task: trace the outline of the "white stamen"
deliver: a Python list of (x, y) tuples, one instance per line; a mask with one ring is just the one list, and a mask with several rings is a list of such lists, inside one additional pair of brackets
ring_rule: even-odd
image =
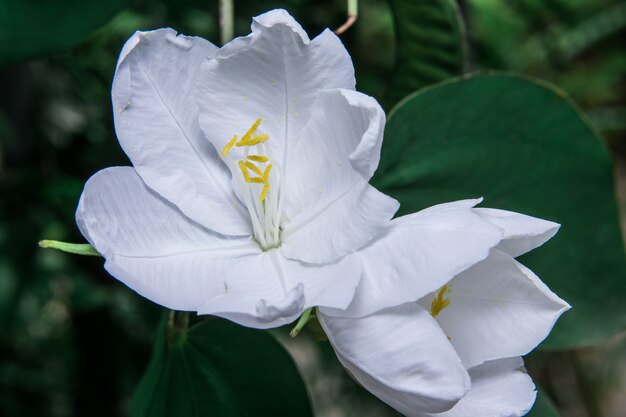
[[(237, 177), (236, 183), (240, 188), (240, 194), (251, 218), (253, 229), (254, 237), (263, 249), (269, 249), (280, 245), (280, 228), (281, 212), (280, 208), (281, 183), (280, 166), (275, 163), (269, 148), (264, 142), (269, 139), (267, 134), (257, 135), (253, 137), (264, 136), (264, 141), (257, 143), (248, 143), (244, 139), (255, 133), (261, 122), (260, 117), (236, 145), (243, 148), (243, 159), (235, 159), (230, 152), (232, 146), (229, 141), (221, 155), (231, 163), (233, 175)], [(267, 158), (263, 161), (248, 160), (251, 154)], [(267, 175), (259, 175), (260, 171)], [(259, 181), (258, 177), (265, 178)]]

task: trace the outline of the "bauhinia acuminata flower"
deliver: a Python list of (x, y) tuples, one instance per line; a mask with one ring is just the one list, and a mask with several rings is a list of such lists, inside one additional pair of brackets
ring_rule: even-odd
[[(276, 10), (254, 18), (251, 34), (218, 48), (201, 38), (181, 36), (169, 29), (135, 33), (126, 43), (119, 58), (112, 91), (115, 125), (119, 142), (134, 166), (108, 168), (97, 173), (86, 183), (77, 212), (77, 221), (84, 236), (106, 260), (106, 270), (140, 294), (168, 308), (220, 316), (250, 327), (269, 328), (292, 322), (307, 308), (318, 306), (322, 322), (342, 362), (362, 384), (393, 407), (408, 415), (459, 410), (493, 372), (518, 366), (518, 359), (500, 360), (525, 354), (545, 336), (565, 305), (536, 278), (509, 258), (544, 242), (556, 232), (556, 224), (511, 213), (472, 208), (478, 201), (451, 203), (392, 220), (399, 204), (367, 183), (378, 165), (385, 121), (384, 112), (373, 98), (355, 91), (354, 73), (350, 57), (336, 36), (328, 30), (312, 40), (286, 11)], [(537, 303), (536, 313), (510, 310), (528, 300)], [(484, 310), (458, 318), (472, 308), (470, 300), (484, 300)], [(499, 324), (515, 322), (519, 331), (504, 336)], [(481, 351), (487, 333), (499, 343)], [(532, 384), (525, 379), (527, 395), (533, 395)], [(466, 326), (476, 326), (481, 330), (468, 334)]]
[(251, 35), (236, 39), (219, 49), (202, 38), (181, 36), (169, 29), (137, 33), (123, 46), (112, 87), (115, 126), (120, 144), (134, 165), (98, 171), (86, 184), (77, 212), (78, 226), (89, 241), (106, 259), (105, 269), (139, 293), (168, 308), (218, 315), (248, 326), (266, 328), (292, 322), (308, 306), (347, 307), (363, 270), (359, 257), (349, 256), (383, 230), (398, 208), (398, 203), (367, 184), (378, 163), (385, 117), (375, 99), (354, 91), (355, 81), (350, 57), (338, 38), (329, 29), (311, 41), (297, 22), (284, 11), (274, 11), (254, 18)]
[[(502, 210), (472, 208), (481, 200), (467, 200), (435, 206), (420, 212), (393, 220), (385, 238), (376, 240), (360, 251), (365, 263), (363, 276), (351, 305), (342, 311), (319, 308), (318, 316), (341, 362), (361, 384), (381, 399), (407, 416), (416, 417), (519, 417), (525, 415), (533, 405), (536, 395), (534, 384), (523, 368), (522, 356), (534, 349), (548, 334), (556, 321), (570, 306), (548, 289), (532, 271), (517, 262), (514, 258), (542, 244), (556, 233), (558, 224)], [(453, 241), (460, 219), (467, 216), (474, 217), (473, 232), (494, 233), (500, 237), (485, 259), (469, 267), (452, 272), (454, 263), (449, 263), (450, 258), (460, 260)], [(447, 234), (448, 253), (441, 247), (433, 250), (411, 247), (414, 242), (410, 235), (420, 235), (425, 245), (438, 245)], [(398, 304), (391, 300), (405, 300)]]

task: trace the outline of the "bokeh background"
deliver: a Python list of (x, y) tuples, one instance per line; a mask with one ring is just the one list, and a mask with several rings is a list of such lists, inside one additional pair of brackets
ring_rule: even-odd
[[(218, 2), (214, 0), (29, 1), (0, 0), (0, 416), (127, 416), (131, 395), (148, 363), (161, 308), (141, 298), (104, 272), (101, 259), (38, 249), (37, 242), (43, 238), (82, 242), (74, 221), (74, 211), (84, 182), (97, 170), (114, 165), (130, 165), (115, 139), (109, 93), (117, 56), (124, 42), (134, 31), (169, 26), (183, 33), (201, 36), (219, 45)], [(585, 111), (613, 153), (619, 208), (626, 209), (626, 57), (623, 40), (626, 33), (626, 1), (610, 0), (458, 0), (459, 9), (465, 22), (467, 57), (465, 72), (492, 69), (520, 72), (548, 80), (568, 93)], [(624, 417), (626, 413), (626, 336), (623, 332), (600, 344), (577, 349), (537, 351), (526, 360), (530, 372), (544, 390), (543, 407), (566, 417)], [(295, 359), (307, 383), (317, 417), (397, 415), (356, 385), (342, 370), (329, 347), (312, 327), (293, 340), (282, 329), (275, 332)], [(359, 90), (377, 97), (388, 110), (400, 97), (389, 96), (387, 81), (397, 65), (397, 31), (391, 6), (403, 6), (400, 0), (361, 0), (358, 22), (341, 37), (354, 59)], [(315, 0), (264, 1), (236, 0), (235, 5), (235, 35), (248, 34), (250, 17), (275, 7), (287, 8), (312, 36), (327, 27), (336, 28), (346, 20), (345, 1)], [(437, 75), (424, 74), (424, 84), (437, 81)]]

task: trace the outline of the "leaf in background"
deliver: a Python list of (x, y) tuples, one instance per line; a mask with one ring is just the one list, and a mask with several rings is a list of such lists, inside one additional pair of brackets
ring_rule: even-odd
[(626, 3), (625, 1), (612, 5), (589, 17), (575, 27), (565, 31), (558, 35), (553, 35), (552, 46), (563, 60), (571, 60), (582, 53), (590, 49), (608, 38), (617, 34), (626, 28)]
[(556, 408), (550, 399), (544, 391), (539, 390), (536, 401), (531, 411), (526, 417), (559, 417), (560, 415)]
[(396, 42), (396, 59), (394, 73), (385, 100), (386, 104), (392, 105), (419, 88), (462, 74), (465, 66), (465, 51), (464, 26), (456, 2), (452, 0), (388, 0), (393, 12)]
[(105, 1), (89, 0), (1, 0), (0, 5), (0, 66), (36, 56), (44, 55), (70, 47), (78, 43), (107, 22), (127, 6), (127, 0), (109, 0)]
[(401, 214), (410, 213), (441, 202), (485, 196), (484, 206), (511, 210), (559, 222), (563, 225), (557, 236), (541, 248), (523, 257), (522, 261), (532, 269), (560, 296), (574, 307), (562, 317), (543, 346), (557, 348), (584, 346), (601, 341), (626, 327), (626, 265), (614, 192), (612, 162), (607, 149), (564, 94), (544, 84), (509, 75), (483, 75), (450, 81), (422, 91), (402, 102), (390, 115), (380, 165), (372, 184), (401, 202)]
[(312, 416), (307, 391), (291, 357), (268, 332), (245, 328), (222, 319), (210, 318), (191, 327), (178, 342), (172, 343), (167, 331), (166, 320), (162, 320), (155, 343), (155, 351), (148, 369), (134, 395), (130, 414), (134, 417), (192, 417), (216, 416), (223, 417), (238, 416)]
[(499, 0), (466, 1), (469, 20), (472, 28), (474, 61), (482, 68), (499, 68), (522, 72), (548, 79), (567, 92), (585, 109), (610, 107), (623, 102), (623, 75), (626, 70), (626, 57), (623, 52), (621, 37), (626, 23), (626, 2), (622, 0), (580, 0), (574, 1), (550, 0), (503, 1)]

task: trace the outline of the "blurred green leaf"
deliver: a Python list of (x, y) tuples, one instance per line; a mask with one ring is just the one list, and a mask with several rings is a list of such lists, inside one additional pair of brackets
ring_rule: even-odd
[(621, 37), (624, 31), (626, 4), (623, 0), (530, 0), (524, 1), (482, 0), (466, 2), (468, 19), (472, 27), (473, 61), (477, 66), (485, 68), (498, 68), (523, 72), (549, 80), (567, 92), (584, 108), (611, 107), (624, 101), (622, 85), (623, 76), (626, 66)]
[(621, 3), (612, 5), (589, 17), (575, 27), (564, 32), (555, 37), (553, 46), (559, 54), (562, 60), (570, 60), (578, 55), (610, 37), (613, 36), (626, 28), (626, 1), (622, 1)]
[(552, 402), (544, 391), (539, 390), (536, 401), (532, 409), (528, 415), (527, 413), (527, 417), (559, 417), (560, 415), (558, 411)]
[(396, 40), (396, 58), (394, 74), (385, 98), (387, 103), (392, 105), (419, 88), (459, 75), (464, 72), (465, 58), (465, 44), (463, 23), (455, 0), (388, 0), (393, 12)]
[(306, 389), (292, 359), (279, 343), (267, 332), (243, 327), (221, 319), (211, 318), (192, 326), (188, 331), (178, 334), (174, 334), (163, 319), (155, 343), (155, 351), (149, 367), (134, 395), (131, 410), (132, 417), (238, 416), (312, 416)]
[(89, 0), (49, 0), (45, 1), (31, 0), (1, 0), (0, 5), (0, 66), (36, 56), (44, 55), (70, 47), (80, 42), (126, 7), (128, 0), (109, 0), (105, 1)]
[(614, 193), (612, 163), (607, 149), (563, 93), (545, 84), (510, 75), (483, 75), (450, 81), (422, 91), (404, 101), (390, 114), (380, 166), (373, 184), (401, 202), (401, 214), (410, 213), (441, 202), (485, 196), (485, 206), (511, 210), (559, 222), (563, 225), (558, 235), (543, 247), (523, 257), (522, 261), (527, 264), (558, 294), (574, 307), (561, 319), (543, 346), (559, 348), (587, 345), (601, 341), (626, 327), (626, 265)]

